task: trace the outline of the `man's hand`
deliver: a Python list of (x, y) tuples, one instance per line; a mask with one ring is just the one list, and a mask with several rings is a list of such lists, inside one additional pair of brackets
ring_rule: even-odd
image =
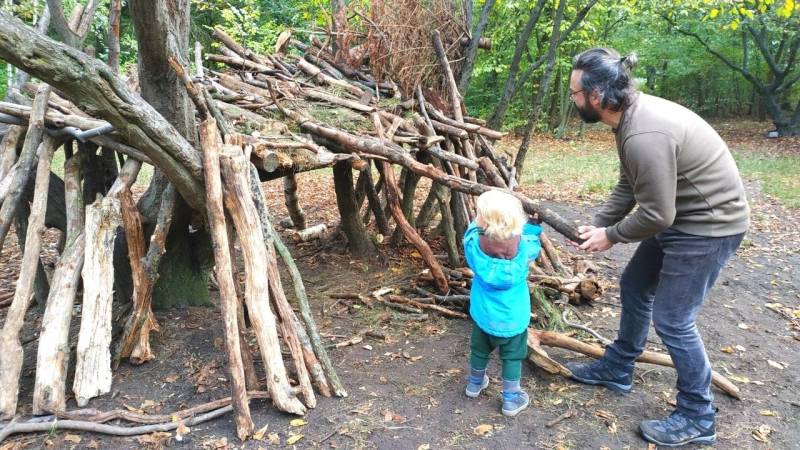
[(585, 243), (580, 244), (579, 249), (587, 251), (596, 252), (604, 251), (610, 249), (614, 244), (608, 239), (605, 231), (605, 227), (598, 228), (593, 226), (581, 226), (577, 228), (580, 234), (580, 238), (585, 240)]

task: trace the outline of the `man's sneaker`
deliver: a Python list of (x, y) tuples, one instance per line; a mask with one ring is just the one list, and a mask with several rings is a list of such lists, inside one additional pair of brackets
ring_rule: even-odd
[(490, 381), (488, 376), (484, 375), (483, 379), (481, 384), (474, 383), (468, 382), (465, 391), (466, 396), (471, 397), (469, 398), (474, 398), (478, 397), (482, 390), (488, 386)]
[(524, 390), (512, 393), (503, 393), (502, 395), (503, 401), (501, 410), (502, 414), (509, 417), (513, 417), (529, 406), (530, 400), (528, 395)]
[(582, 383), (594, 385), (601, 385), (618, 392), (627, 393), (631, 391), (632, 385), (632, 373), (606, 363), (602, 358), (588, 363), (568, 362), (566, 366), (572, 374), (571, 378)]
[(715, 426), (715, 414), (709, 414), (693, 418), (674, 410), (670, 416), (662, 420), (649, 420), (640, 422), (640, 431), (643, 438), (659, 446), (675, 447), (691, 443), (702, 444), (712, 444), (716, 441)]

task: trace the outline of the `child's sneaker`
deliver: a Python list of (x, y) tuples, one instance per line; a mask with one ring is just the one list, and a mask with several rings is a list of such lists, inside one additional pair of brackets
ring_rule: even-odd
[(468, 380), (467, 387), (466, 385), (465, 393), (467, 397), (474, 398), (478, 397), (482, 390), (488, 386), (490, 381), (488, 376), (484, 374), (481, 384), (473, 383)]
[(530, 402), (528, 394), (524, 391), (519, 391), (511, 393), (503, 393), (502, 396), (503, 400), (502, 407), (502, 414), (509, 417), (513, 417), (528, 407)]

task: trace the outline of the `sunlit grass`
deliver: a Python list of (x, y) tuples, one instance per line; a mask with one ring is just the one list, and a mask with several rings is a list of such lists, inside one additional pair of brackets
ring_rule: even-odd
[(800, 155), (786, 155), (762, 154), (751, 151), (739, 152), (734, 155), (742, 175), (746, 179), (760, 182), (761, 188), (765, 193), (780, 199), (783, 204), (792, 208), (800, 208)]

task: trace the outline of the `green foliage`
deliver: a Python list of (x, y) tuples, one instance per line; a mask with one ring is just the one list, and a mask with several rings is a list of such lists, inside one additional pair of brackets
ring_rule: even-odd
[(4, 99), (6, 94), (8, 83), (8, 64), (1, 60), (0, 61), (0, 99)]

